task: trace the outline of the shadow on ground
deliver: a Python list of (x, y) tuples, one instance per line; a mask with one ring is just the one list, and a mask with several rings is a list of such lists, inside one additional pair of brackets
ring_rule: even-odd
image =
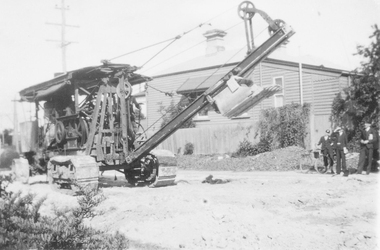
[(134, 187), (128, 183), (123, 177), (116, 176), (116, 178), (111, 176), (100, 176), (99, 179), (99, 188), (119, 187)]

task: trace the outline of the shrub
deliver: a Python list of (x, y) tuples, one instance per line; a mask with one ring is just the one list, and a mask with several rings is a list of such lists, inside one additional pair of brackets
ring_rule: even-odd
[(20, 158), (20, 157), (15, 148), (11, 146), (10, 147), (6, 147), (2, 153), (1, 152), (0, 159), (0, 167), (3, 168), (10, 168), (14, 159), (16, 159)]
[(304, 140), (307, 134), (307, 130), (308, 126), (310, 109), (310, 104), (306, 103), (302, 105), (296, 103), (292, 103), (278, 108), (270, 108), (266, 109), (261, 112), (259, 124), (260, 136), (260, 141), (268, 142), (272, 150), (274, 149), (283, 148), (291, 146), (299, 146), (304, 147)]
[[(162, 116), (162, 120), (161, 127), (162, 128), (168, 123), (172, 120), (188, 106), (192, 100), (187, 98), (183, 96), (180, 101), (176, 104), (174, 104), (174, 100), (171, 100), (171, 104), (167, 107), (160, 105), (158, 112), (160, 112)], [(195, 124), (192, 119), (190, 119), (186, 121), (181, 125), (181, 128), (191, 128), (195, 127)]]
[(238, 149), (233, 155), (233, 157), (242, 157), (251, 156), (266, 152), (270, 151), (270, 144), (266, 141), (260, 141), (259, 143), (255, 144), (253, 144), (246, 139), (244, 139), (243, 142), (240, 142), (238, 148)]
[(1, 195), (0, 204), (0, 249), (100, 249), (124, 249), (128, 248), (128, 241), (124, 236), (117, 232), (113, 235), (107, 234), (99, 230), (93, 229), (84, 225), (84, 220), (96, 216), (94, 209), (104, 198), (102, 194), (91, 190), (78, 187), (82, 195), (78, 198), (78, 206), (72, 210), (56, 209), (54, 217), (42, 216), (38, 211), (46, 198), (35, 200), (35, 194), (22, 195), (21, 192), (13, 193), (7, 191), (7, 184), (10, 180), (0, 176)]
[(194, 147), (193, 143), (189, 142), (188, 142), (185, 144), (184, 155), (192, 155), (194, 150)]

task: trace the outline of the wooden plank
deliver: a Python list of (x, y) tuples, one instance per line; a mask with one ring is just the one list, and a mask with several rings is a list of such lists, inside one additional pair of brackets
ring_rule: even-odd
[(127, 130), (128, 126), (127, 115), (127, 110), (125, 96), (125, 87), (124, 83), (125, 79), (123, 75), (119, 80), (119, 85), (118, 85), (121, 91), (120, 92), (120, 104), (121, 108), (120, 115), (120, 123), (122, 130), (123, 152), (126, 157), (128, 154), (128, 145)]
[(102, 131), (104, 126), (105, 111), (106, 109), (108, 98), (108, 94), (109, 86), (106, 86), (105, 93), (104, 91), (103, 97), (103, 101), (101, 107), (101, 114), (99, 130), (96, 144), (97, 160), (100, 161), (104, 160), (104, 156), (102, 146), (103, 133), (101, 132), (100, 131)]
[(99, 109), (101, 102), (102, 97), (104, 92), (104, 87), (106, 87), (102, 85), (99, 89), (97, 95), (96, 103), (94, 113), (93, 111), (92, 121), (90, 127), (90, 134), (88, 140), (86, 144), (86, 149), (85, 154), (88, 155), (91, 153), (92, 146), (93, 144), (96, 131), (96, 128), (97, 118), (99, 114)]

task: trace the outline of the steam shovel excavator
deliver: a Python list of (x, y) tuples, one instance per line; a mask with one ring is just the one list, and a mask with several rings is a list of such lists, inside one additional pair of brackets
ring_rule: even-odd
[[(156, 187), (172, 185), (175, 180), (177, 169), (174, 154), (164, 151), (155, 149), (159, 144), (179, 129), (183, 124), (209, 105), (214, 105), (220, 114), (229, 118), (240, 115), (280, 90), (278, 86), (262, 87), (255, 84), (246, 84), (249, 77), (255, 67), (279, 46), (287, 41), (294, 33), (293, 29), (281, 20), (273, 20), (264, 12), (255, 8), (251, 2), (245, 1), (240, 4), (238, 10), (239, 16), (244, 20), (247, 37), (248, 54), (236, 67), (220, 79), (168, 123), (149, 138), (140, 134), (140, 125), (133, 110), (132, 86), (153, 80), (153, 78), (136, 73), (139, 68), (126, 64), (113, 64), (104, 60), (101, 65), (74, 70), (45, 82), (24, 89), (20, 92), (21, 100), (35, 103), (36, 111), (36, 121), (38, 121), (38, 110), (42, 107), (44, 111), (44, 117), (47, 122), (43, 129), (38, 129), (39, 147), (36, 153), (40, 159), (44, 159), (47, 165), (49, 184), (62, 187), (73, 185), (74, 181), (80, 185), (89, 185), (94, 188), (98, 187), (99, 171), (115, 170), (123, 173), (130, 184)], [(269, 26), (270, 37), (258, 47), (254, 47), (251, 20), (256, 13), (262, 16)]]

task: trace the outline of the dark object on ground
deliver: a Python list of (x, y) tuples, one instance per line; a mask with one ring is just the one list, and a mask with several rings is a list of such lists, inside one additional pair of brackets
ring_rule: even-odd
[(226, 179), (227, 180), (217, 179), (213, 179), (213, 176), (212, 175), (208, 175), (210, 176), (206, 177), (206, 179), (202, 181), (202, 183), (217, 184), (224, 184), (230, 182), (230, 180)]
[(348, 168), (349, 174), (354, 174), (358, 171), (357, 170), (356, 168)]
[(346, 177), (349, 175), (349, 170), (345, 170), (343, 176)]

